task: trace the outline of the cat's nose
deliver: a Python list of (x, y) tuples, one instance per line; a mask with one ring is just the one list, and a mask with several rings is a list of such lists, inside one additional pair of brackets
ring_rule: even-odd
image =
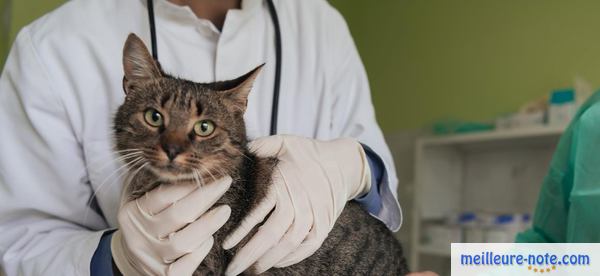
[(162, 147), (163, 149), (170, 161), (173, 161), (183, 150), (181, 146), (180, 145), (172, 144), (162, 144)]

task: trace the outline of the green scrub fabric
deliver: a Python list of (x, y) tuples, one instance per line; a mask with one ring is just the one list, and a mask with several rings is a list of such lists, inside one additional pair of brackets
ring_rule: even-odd
[(562, 136), (552, 160), (549, 171), (544, 180), (541, 189), (531, 228), (517, 235), (516, 241), (528, 243), (542, 242), (555, 243), (600, 242), (600, 91), (594, 94), (580, 109), (571, 123)]

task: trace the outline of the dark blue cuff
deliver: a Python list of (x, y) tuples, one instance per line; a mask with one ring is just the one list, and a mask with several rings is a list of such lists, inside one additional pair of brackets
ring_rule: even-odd
[(99, 244), (97, 248), (92, 257), (90, 267), (91, 276), (113, 276), (112, 254), (111, 251), (111, 243), (112, 235), (115, 230), (111, 230), (104, 233), (100, 240)]
[(367, 194), (355, 199), (365, 210), (374, 215), (378, 214), (382, 207), (382, 204), (380, 192), (380, 187), (383, 180), (384, 173), (385, 167), (381, 158), (371, 149), (367, 145), (361, 144), (366, 154), (370, 169), (371, 173), (371, 189)]

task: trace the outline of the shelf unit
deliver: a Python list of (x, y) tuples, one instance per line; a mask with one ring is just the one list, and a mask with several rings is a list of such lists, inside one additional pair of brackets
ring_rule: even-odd
[(415, 175), (415, 206), (412, 224), (411, 249), (411, 269), (437, 269), (421, 262), (423, 256), (438, 258), (435, 265), (445, 264), (449, 266), (450, 246), (435, 246), (422, 243), (422, 229), (426, 224), (441, 220), (449, 214), (464, 211), (478, 211), (496, 213), (533, 213), (539, 189), (558, 141), (565, 127), (541, 127), (535, 127), (436, 137), (426, 137), (418, 139), (416, 144)]

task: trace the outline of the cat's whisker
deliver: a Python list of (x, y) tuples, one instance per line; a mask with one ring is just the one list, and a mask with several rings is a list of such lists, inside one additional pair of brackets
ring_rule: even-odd
[(204, 178), (201, 177), (201, 173), (202, 172), (198, 171), (198, 177), (200, 181), (201, 186), (202, 185), (206, 185), (207, 184), (204, 179)]
[(240, 150), (239, 149), (234, 147), (229, 147), (234, 150), (243, 157), (251, 161), (253, 161), (250, 157), (245, 154)]
[(136, 151), (140, 151), (142, 149), (135, 148), (133, 149), (129, 149), (117, 150), (113, 150), (113, 153), (123, 153)]
[(116, 158), (121, 158), (134, 155), (136, 154), (140, 154), (144, 153), (143, 150), (139, 149), (135, 149), (133, 150), (115, 151), (112, 156), (116, 156)]
[(198, 177), (200, 181), (201, 185), (205, 185), (207, 184), (202, 176), (200, 171), (197, 172), (198, 176)]
[[(143, 147), (139, 148), (130, 149), (116, 150), (112, 152), (118, 154), (116, 155), (124, 156), (131, 153), (135, 152), (148, 154), (148, 155), (153, 153), (155, 151), (151, 148), (146, 147)], [(124, 155), (121, 155), (122, 154)]]
[[(116, 155), (112, 153), (100, 158), (99, 158), (85, 165), (83, 170), (78, 174), (80, 174), (89, 170), (93, 170), (100, 171), (102, 170), (115, 161), (121, 161), (128, 157), (133, 156), (133, 154), (129, 155), (129, 153), (126, 158), (125, 155), (121, 156), (114, 156)], [(102, 166), (98, 166), (99, 161), (105, 161), (105, 162)], [(143, 154), (140, 151), (139, 154)], [(107, 160), (105, 160), (109, 158), (111, 159)]]
[[(143, 161), (143, 157), (140, 156), (134, 160), (128, 162), (124, 164), (108, 176), (101, 183), (93, 192), (88, 201), (86, 205), (87, 207), (91, 207), (91, 204), (96, 196), (100, 193), (103, 187), (108, 183), (115, 183), (113, 182), (107, 182), (114, 174), (125, 168), (129, 165), (133, 166), (132, 167), (136, 166), (138, 162)], [(86, 208), (86, 210), (84, 214), (84, 222), (87, 218), (87, 215), (90, 209), (91, 208)], [(117, 178), (120, 178), (123, 174), (124, 173), (120, 173)], [(127, 170), (123, 171), (127, 173)]]
[(197, 166), (201, 169), (208, 173), (209, 176), (212, 176), (210, 177), (214, 180), (212, 181), (217, 181), (217, 180), (214, 175), (210, 172), (211, 171), (205, 168), (206, 167), (199, 165), (201, 166)]
[(195, 182), (198, 188), (200, 188), (202, 186), (200, 181), (200, 177), (199, 177), (197, 169), (193, 169), (193, 176), (195, 180)]
[(158, 158), (152, 155), (149, 155), (145, 157), (147, 158), (147, 159), (151, 161), (159, 162), (163, 161)]
[(133, 153), (128, 154), (121, 156), (120, 156), (112, 160), (107, 161), (104, 165), (96, 169), (96, 170), (101, 171), (109, 165), (113, 164), (114, 163), (118, 163), (127, 161), (127, 159), (133, 159), (138, 158), (143, 156), (143, 153), (139, 152), (135, 152)]
[[(132, 158), (141, 157), (142, 153), (135, 152), (126, 155), (115, 158), (113, 154), (108, 155), (101, 159), (104, 160), (108, 158), (113, 158), (108, 160), (101, 166), (97, 166), (94, 164), (100, 161), (98, 159), (97, 162), (93, 162), (85, 165), (84, 169), (80, 173), (84, 173), (87, 175), (89, 170), (94, 170), (101, 171), (108, 166), (117, 162), (121, 162), (128, 158)], [(99, 192), (99, 190), (102, 186), (102, 183), (97, 189), (93, 189), (93, 191), (86, 205), (88, 208), (91, 204), (94, 199)], [(88, 218), (87, 217), (87, 210), (85, 215), (84, 213), (84, 219)], [(111, 174), (109, 177), (113, 175)]]
[(126, 162), (116, 169), (103, 180), (96, 190), (96, 194), (98, 192), (100, 188), (104, 185), (107, 180), (108, 180), (118, 172), (124, 169), (129, 166), (133, 166), (137, 164), (140, 160), (143, 160), (143, 156), (138, 156), (136, 157), (130, 157), (133, 158), (133, 159)]
[(190, 165), (190, 164), (194, 165), (192, 164), (197, 164), (200, 162), (197, 160), (193, 158), (189, 157), (185, 159), (186, 164)]
[(230, 175), (231, 176), (232, 174), (229, 170), (225, 169), (225, 170), (221, 168), (215, 168), (221, 175), (222, 176)]
[(145, 167), (151, 163), (147, 162), (143, 162), (141, 166), (138, 168), (129, 176), (127, 181), (124, 185), (123, 189), (126, 189), (127, 186), (129, 186), (137, 174)]
[(130, 179), (134, 179), (135, 176), (145, 167), (150, 164), (150, 163), (146, 161), (147, 162), (143, 162), (141, 166), (138, 168), (131, 174)]
[(129, 165), (134, 165), (141, 160), (143, 160), (143, 158), (144, 157), (140, 156), (139, 157), (124, 164), (115, 170), (103, 180), (99, 186), (94, 191), (91, 196), (90, 201), (99, 193), (103, 186), (104, 185), (106, 184), (106, 180), (107, 181), (118, 172), (122, 170), (128, 166)]
[(115, 157), (114, 155), (103, 158), (103, 160), (109, 157), (113, 158), (109, 160), (108, 160), (101, 166), (97, 166), (97, 164), (93, 164), (86, 165), (86, 169), (90, 169), (92, 168), (95, 170), (100, 171), (107, 167), (109, 165), (114, 163), (115, 162), (121, 162), (131, 157), (137, 157), (138, 155), (142, 155), (142, 153), (140, 152), (134, 152), (121, 156), (117, 156)]
[[(123, 170), (110, 182), (106, 182), (111, 178), (107, 177), (101, 184), (97, 190), (96, 193), (97, 195), (100, 191), (100, 190), (106, 187), (111, 187), (109, 186), (116, 184), (115, 180), (121, 179), (123, 175), (127, 173), (128, 171), (125, 166), (123, 166), (113, 172), (113, 174), (119, 171), (119, 170)], [(144, 162), (143, 158), (139, 157), (141, 158), (136, 160), (129, 163), (132, 169), (136, 166)]]
[(131, 157), (135, 157), (136, 156), (141, 155), (144, 153), (140, 151), (138, 152), (134, 152), (122, 155), (121, 155), (114, 160), (119, 161), (121, 161)]

